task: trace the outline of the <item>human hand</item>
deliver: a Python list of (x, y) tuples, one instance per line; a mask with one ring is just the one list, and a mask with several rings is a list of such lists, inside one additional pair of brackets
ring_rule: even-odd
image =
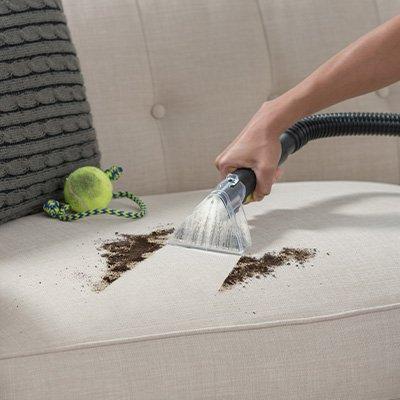
[(281, 132), (273, 126), (270, 116), (270, 109), (273, 109), (271, 101), (263, 104), (247, 125), (231, 144), (216, 158), (215, 163), (223, 178), (229, 173), (240, 167), (251, 168), (256, 175), (257, 180), (257, 184), (251, 200), (260, 201), (270, 193), (272, 184), (280, 177), (282, 171), (278, 168), (278, 164), (281, 154), (281, 146), (279, 138)]

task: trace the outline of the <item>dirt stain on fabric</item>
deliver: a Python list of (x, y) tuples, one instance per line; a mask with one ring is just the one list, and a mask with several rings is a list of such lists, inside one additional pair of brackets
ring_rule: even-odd
[(242, 256), (238, 261), (236, 265), (227, 277), (219, 290), (222, 291), (229, 289), (237, 285), (241, 284), (243, 285), (253, 278), (259, 279), (271, 275), (272, 277), (276, 277), (274, 273), (277, 267), (280, 267), (284, 265), (293, 265), (297, 267), (303, 267), (307, 261), (315, 256), (317, 252), (317, 249), (299, 248), (289, 248), (287, 247), (278, 252), (268, 252), (259, 258), (247, 256)]
[(173, 227), (168, 229), (157, 229), (148, 234), (132, 235), (134, 234), (117, 234), (117, 239), (102, 243), (99, 249), (106, 261), (107, 269), (99, 282), (92, 287), (94, 291), (99, 292), (103, 290), (123, 275), (127, 271), (131, 270), (139, 263), (146, 259), (152, 254), (163, 247), (166, 243), (168, 236), (174, 231)]

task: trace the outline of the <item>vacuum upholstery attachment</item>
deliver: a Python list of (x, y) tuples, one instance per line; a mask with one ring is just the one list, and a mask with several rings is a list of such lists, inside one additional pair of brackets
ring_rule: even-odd
[[(243, 254), (251, 244), (250, 232), (242, 205), (247, 196), (253, 193), (256, 185), (256, 176), (251, 169), (241, 168), (229, 175), (196, 207), (194, 211), (175, 232), (169, 243), (192, 248), (236, 254)], [(289, 155), (297, 151), (311, 140), (328, 137), (358, 135), (377, 135), (400, 136), (400, 115), (385, 113), (335, 113), (314, 115), (299, 121), (282, 134), (280, 138), (282, 150), (279, 166), (283, 163)]]
[(243, 254), (246, 249), (251, 245), (251, 239), (248, 225), (242, 205), (246, 197), (254, 191), (256, 183), (256, 178), (254, 172), (249, 169), (238, 169), (234, 173), (230, 174), (197, 206), (192, 214), (186, 218), (182, 224), (175, 232), (169, 243), (182, 246), (206, 250), (237, 254)]

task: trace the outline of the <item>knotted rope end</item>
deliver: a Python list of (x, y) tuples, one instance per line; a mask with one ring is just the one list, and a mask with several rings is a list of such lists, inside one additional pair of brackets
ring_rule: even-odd
[(115, 166), (115, 165), (105, 170), (105, 172), (111, 181), (115, 181), (119, 179), (123, 172), (123, 168), (120, 166)]

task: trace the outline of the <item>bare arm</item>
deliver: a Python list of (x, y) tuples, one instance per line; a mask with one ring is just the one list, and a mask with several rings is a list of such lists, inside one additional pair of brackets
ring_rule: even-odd
[(400, 80), (400, 16), (397, 16), (362, 37), (338, 53), (322, 65), (299, 84), (279, 97), (272, 101), (264, 103), (237, 138), (217, 157), (216, 164), (222, 175), (237, 167), (248, 167), (253, 169), (257, 176), (257, 186), (254, 196), (255, 200), (260, 200), (269, 193), (276, 174), (277, 164), (280, 157), (280, 150), (279, 137), (282, 132), (299, 119), (344, 100), (364, 94), (381, 88)]

